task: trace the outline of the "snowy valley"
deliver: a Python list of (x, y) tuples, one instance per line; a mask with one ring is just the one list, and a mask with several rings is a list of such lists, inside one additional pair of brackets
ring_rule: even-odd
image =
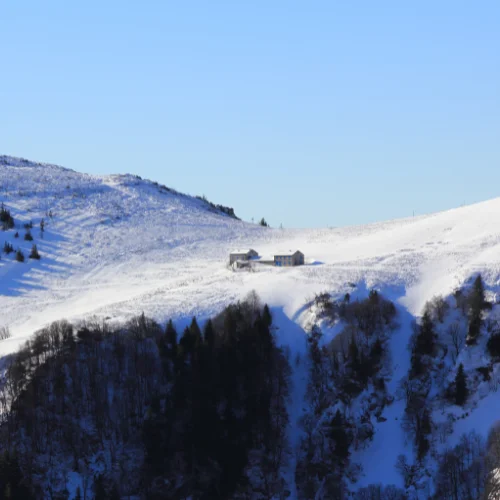
[[(0, 233), (0, 249), (8, 242), (14, 251), (0, 258), (0, 299), (2, 303), (1, 328), (11, 334), (0, 342), (4, 375), (19, 348), (39, 330), (64, 319), (73, 324), (122, 325), (136, 318), (150, 318), (163, 328), (171, 318), (179, 335), (196, 318), (202, 330), (211, 317), (216, 328), (228, 321), (220, 314), (230, 306), (257, 296), (260, 304), (250, 309), (259, 317), (263, 304), (269, 305), (276, 344), (290, 366), (288, 395), (284, 398), (287, 415), (285, 456), (277, 466), (279, 480), (264, 489), (262, 472), (246, 467), (247, 487), (238, 486), (230, 498), (352, 498), (361, 499), (497, 498), (494, 465), (500, 466), (499, 438), (487, 436), (500, 418), (500, 301), (500, 198), (440, 213), (356, 227), (317, 229), (274, 229), (243, 222), (229, 209), (132, 175), (93, 176), (58, 167), (0, 155), (0, 200), (12, 216), (16, 225)], [(41, 451), (35, 460), (46, 460), (52, 473), (37, 475), (42, 498), (62, 498), (61, 492), (74, 499), (83, 488), (90, 499), (95, 476), (114, 472), (124, 449), (109, 450), (110, 437), (102, 435), (82, 466), (80, 457), (69, 460), (63, 473), (63, 451), (52, 462)], [(282, 249), (300, 250), (305, 256), (305, 265), (287, 268), (262, 266), (235, 271), (228, 266), (228, 254), (234, 248), (256, 248), (263, 255)], [(171, 498), (217, 498), (218, 493), (203, 496), (183, 484)], [(127, 459), (130, 470), (143, 467), (135, 442)], [(132, 481), (119, 492), (122, 498), (138, 498), (138, 484)], [(136, 412), (150, 417), (158, 411), (151, 402)], [(456, 395), (460, 380), (465, 380), (466, 396)], [(145, 385), (157, 383), (154, 373), (147, 373)], [(28, 259), (34, 243), (41, 259)], [(26, 256), (24, 263), (14, 258), (19, 247)], [(270, 373), (280, 383), (286, 370)], [(254, 449), (255, 469), (262, 456)], [(86, 345), (82, 360), (92, 351)], [(34, 241), (24, 239), (28, 230)]]

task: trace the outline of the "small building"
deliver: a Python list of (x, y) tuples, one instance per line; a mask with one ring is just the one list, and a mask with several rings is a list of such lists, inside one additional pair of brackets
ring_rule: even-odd
[(304, 264), (304, 254), (298, 250), (294, 252), (290, 250), (290, 251), (286, 252), (282, 252), (274, 255), (274, 262), (275, 266), (281, 267), (296, 266)]
[(234, 262), (241, 261), (248, 261), (250, 260), (259, 257), (258, 252), (252, 249), (245, 249), (241, 250), (235, 250), (230, 253), (229, 263), (232, 265)]

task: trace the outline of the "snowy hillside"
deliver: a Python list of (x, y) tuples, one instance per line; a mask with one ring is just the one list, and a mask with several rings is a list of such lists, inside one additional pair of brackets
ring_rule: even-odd
[[(386, 389), (395, 402), (383, 409), (383, 419), (375, 423), (372, 442), (354, 453), (353, 459), (364, 467), (356, 486), (377, 483), (403, 485), (394, 467), (399, 454), (412, 452), (400, 426), (405, 406), (396, 393), (410, 366), (409, 343), (413, 320), (421, 316), (425, 303), (438, 294), (449, 300), (456, 289), (467, 285), (481, 272), (490, 302), (495, 304), (500, 290), (500, 198), (442, 213), (356, 227), (306, 230), (264, 228), (234, 219), (205, 202), (131, 175), (92, 176), (55, 166), (0, 156), (0, 199), (11, 212), (17, 227), (0, 234), (0, 248), (7, 241), (29, 253), (32, 243), (36, 243), (42, 259), (16, 262), (13, 255), (2, 254), (0, 262), (1, 326), (9, 327), (13, 337), (0, 341), (0, 352), (8, 355), (36, 330), (50, 322), (64, 318), (72, 320), (94, 316), (112, 321), (125, 319), (143, 312), (161, 322), (171, 317), (183, 326), (195, 315), (205, 319), (254, 289), (272, 308), (280, 344), (289, 346), (293, 358), (306, 352), (305, 332), (318, 323), (323, 329), (325, 343), (340, 332), (340, 325), (323, 325), (312, 303), (315, 295), (324, 292), (339, 300), (348, 292), (352, 299), (365, 299), (373, 288), (396, 305), (398, 327), (386, 338), (392, 361)], [(473, 429), (485, 435), (500, 415), (500, 402), (490, 386), (480, 384), (465, 418), (461, 418), (442, 446), (456, 444), (461, 434)], [(249, 247), (265, 256), (283, 248), (303, 251), (307, 265), (294, 268), (255, 267), (254, 272), (234, 272), (226, 266), (230, 250)], [(298, 446), (300, 439), (299, 421), (304, 411), (307, 373), (305, 362), (294, 366), (292, 399), (290, 409), (292, 446)], [(455, 361), (470, 371), (485, 364), (478, 347), (464, 348)], [(32, 221), (34, 242), (24, 241), (24, 225)], [(291, 460), (289, 482), (292, 495), (296, 494)], [(39, 226), (43, 217), (46, 226), (42, 236)], [(491, 315), (498, 314), (494, 306)]]

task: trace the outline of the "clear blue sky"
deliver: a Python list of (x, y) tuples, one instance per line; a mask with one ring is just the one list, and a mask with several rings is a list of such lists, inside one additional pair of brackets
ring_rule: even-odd
[(368, 222), (451, 208), (500, 195), (500, 1), (488, 1), (289, 1), (97, 1), (5, 0), (0, 3), (0, 153), (59, 164), (90, 173), (132, 172), (189, 193), (203, 194), (215, 202), (232, 206), (243, 219), (266, 217), (272, 225), (290, 227), (335, 226)]

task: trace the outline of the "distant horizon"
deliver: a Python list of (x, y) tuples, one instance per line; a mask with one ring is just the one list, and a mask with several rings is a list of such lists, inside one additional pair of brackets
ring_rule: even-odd
[(226, 2), (178, 4), (155, 2), (146, 5), (117, 1), (70, 4), (58, 0), (42, 3), (31, 0), (1, 5), (2, 27), (0, 43), (5, 74), (0, 84), (3, 117), (0, 123), (0, 150), (13, 155), (58, 164), (82, 172), (108, 174), (128, 172), (155, 180), (183, 192), (196, 193), (234, 208), (244, 220), (265, 218), (274, 227), (344, 227), (440, 211), (497, 197), (500, 178), (500, 67), (498, 61), (500, 3), (490, 0), (474, 5), (425, 0), (416, 5), (387, 0), (380, 2), (345, 3), (322, 0), (311, 5), (281, 0), (248, 4)]

